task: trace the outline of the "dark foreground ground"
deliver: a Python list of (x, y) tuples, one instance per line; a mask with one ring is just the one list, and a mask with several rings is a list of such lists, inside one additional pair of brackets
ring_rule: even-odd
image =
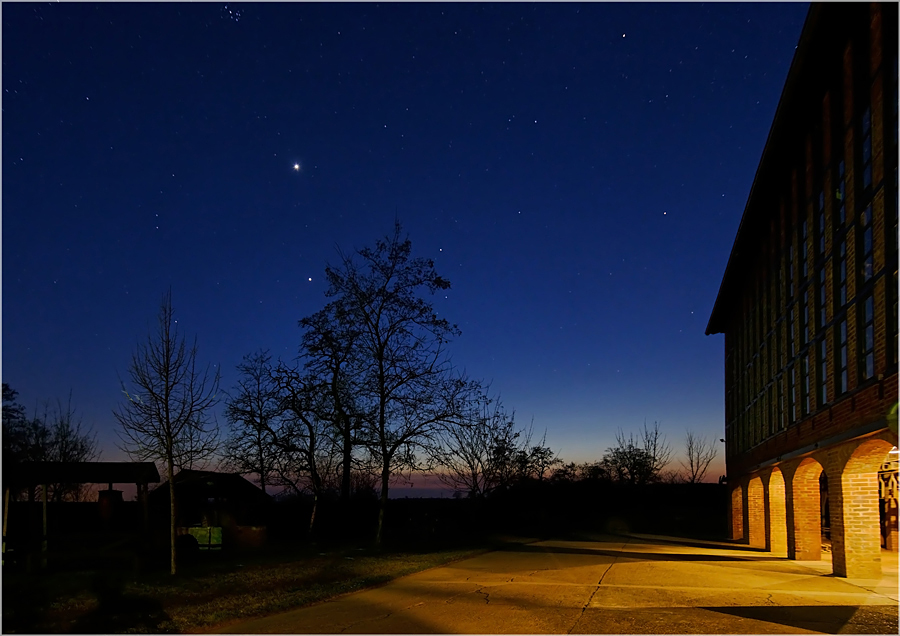
[(850, 580), (831, 577), (829, 561), (807, 562), (787, 561), (747, 547), (647, 536), (597, 536), (590, 540), (546, 541), (512, 546), (394, 580), (388, 584), (295, 611), (221, 626), (217, 631), (228, 633), (622, 633), (664, 634), (859, 633), (894, 634), (898, 632), (897, 553), (885, 553), (884, 576), (879, 580)]

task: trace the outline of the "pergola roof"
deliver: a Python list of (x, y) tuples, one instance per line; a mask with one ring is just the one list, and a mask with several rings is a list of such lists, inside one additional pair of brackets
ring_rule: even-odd
[(157, 483), (161, 480), (154, 462), (24, 462), (14, 466), (6, 467), (4, 478), (17, 486), (39, 485), (46, 483), (133, 483), (138, 484)]

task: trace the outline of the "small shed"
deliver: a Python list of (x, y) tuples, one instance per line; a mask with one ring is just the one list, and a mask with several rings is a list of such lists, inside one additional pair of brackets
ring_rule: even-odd
[[(181, 470), (173, 478), (176, 501), (176, 524), (178, 534), (189, 534), (197, 538), (202, 548), (256, 547), (265, 543), (267, 522), (272, 498), (261, 489), (237, 473), (191, 470)], [(151, 512), (157, 519), (166, 518), (169, 504), (169, 489), (167, 483), (163, 483), (149, 494)]]

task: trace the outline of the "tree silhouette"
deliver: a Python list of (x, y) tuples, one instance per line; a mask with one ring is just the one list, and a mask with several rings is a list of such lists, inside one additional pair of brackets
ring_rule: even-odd
[(339, 266), (325, 268), (329, 284), (328, 295), (335, 298), (330, 318), (337, 333), (351, 331), (355, 334), (353, 348), (356, 366), (352, 374), (354, 388), (363, 418), (362, 440), (380, 466), (381, 492), (376, 544), (381, 543), (391, 476), (401, 470), (426, 468), (426, 458), (435, 454), (443, 428), (460, 420), (474, 389), (471, 383), (455, 372), (446, 351), (447, 342), (460, 333), (458, 328), (436, 314), (434, 307), (420, 295), (450, 288), (450, 283), (435, 272), (433, 260), (411, 257), (411, 242), (402, 236), (399, 221), (395, 226), (393, 235), (377, 241), (375, 247), (358, 250), (355, 255), (342, 255)]
[(133, 459), (158, 461), (164, 463), (170, 498), (170, 572), (176, 574), (175, 538), (176, 508), (174, 481), (174, 469), (189, 454), (193, 462), (215, 453), (215, 440), (208, 435), (207, 414), (218, 403), (219, 371), (210, 377), (209, 368), (201, 372), (197, 367), (197, 341), (188, 349), (177, 328), (169, 290), (162, 298), (156, 328), (134, 351), (128, 372), (131, 388), (121, 381), (126, 401), (112, 411), (120, 427), (118, 432), (122, 449)]

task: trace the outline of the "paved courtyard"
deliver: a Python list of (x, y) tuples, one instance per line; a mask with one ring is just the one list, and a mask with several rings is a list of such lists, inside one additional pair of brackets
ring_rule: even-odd
[(383, 586), (339, 597), (304, 609), (227, 625), (222, 633), (678, 633), (758, 634), (763, 633), (898, 633), (898, 592), (897, 553), (883, 552), (883, 578), (876, 580), (851, 580), (832, 577), (830, 561), (809, 562), (785, 560), (744, 546), (637, 535), (630, 537), (599, 537), (592, 541), (544, 541), (496, 551), (398, 579)]

